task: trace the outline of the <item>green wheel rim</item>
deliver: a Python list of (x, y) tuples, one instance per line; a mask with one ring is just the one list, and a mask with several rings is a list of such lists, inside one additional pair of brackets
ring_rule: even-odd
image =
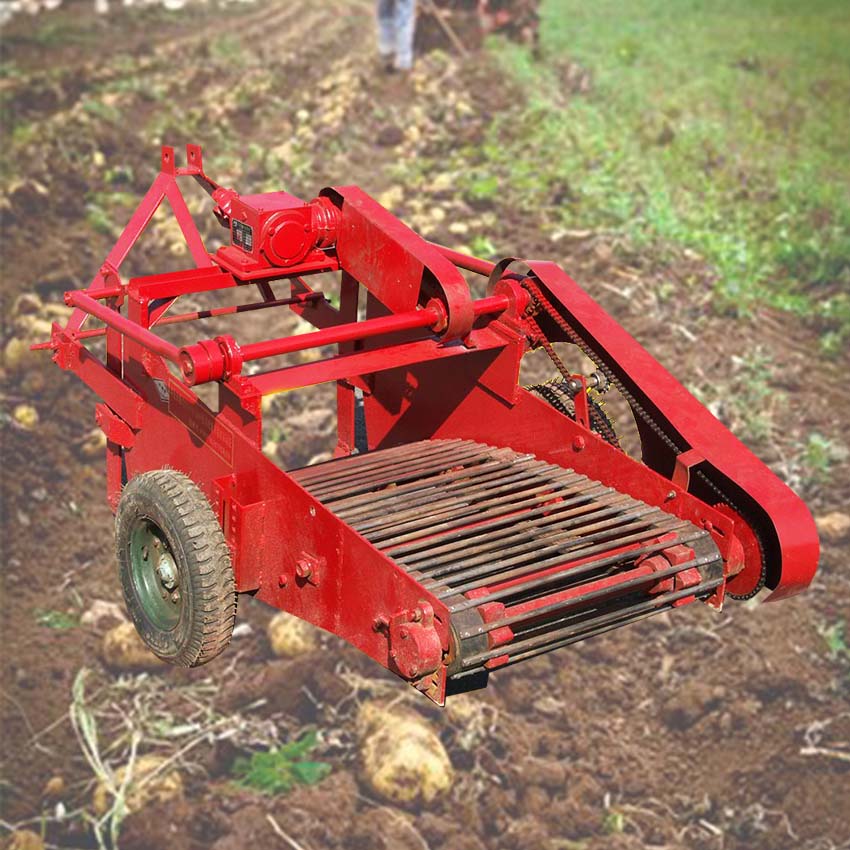
[(158, 628), (165, 631), (173, 630), (180, 621), (185, 598), (180, 583), (180, 577), (175, 558), (162, 530), (149, 519), (139, 519), (133, 528), (130, 539), (130, 560), (133, 583), (140, 603), (147, 617)]

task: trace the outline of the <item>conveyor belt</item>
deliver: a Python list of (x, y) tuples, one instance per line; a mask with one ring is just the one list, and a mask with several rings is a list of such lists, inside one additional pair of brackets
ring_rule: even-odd
[(293, 477), (334, 513), (423, 584), (449, 607), (457, 650), (451, 671), (455, 677), (520, 661), (643, 618), (667, 608), (710, 596), (723, 581), (722, 559), (710, 535), (698, 527), (575, 472), (525, 454), (462, 440), (434, 440), (414, 443), (295, 470)]

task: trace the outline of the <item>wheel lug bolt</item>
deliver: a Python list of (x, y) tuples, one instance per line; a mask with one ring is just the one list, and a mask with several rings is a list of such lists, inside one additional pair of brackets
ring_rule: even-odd
[(177, 603), (180, 599), (180, 594), (178, 590), (175, 590), (171, 595), (171, 600), (173, 603)]

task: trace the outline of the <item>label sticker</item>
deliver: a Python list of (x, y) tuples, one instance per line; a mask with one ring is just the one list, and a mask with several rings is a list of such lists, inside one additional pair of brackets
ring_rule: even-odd
[(251, 226), (241, 221), (234, 219), (232, 222), (232, 244), (247, 252), (253, 252), (253, 230)]
[(168, 403), (170, 395), (168, 386), (166, 382), (160, 379), (154, 379), (153, 382), (156, 388), (159, 398), (162, 403)]

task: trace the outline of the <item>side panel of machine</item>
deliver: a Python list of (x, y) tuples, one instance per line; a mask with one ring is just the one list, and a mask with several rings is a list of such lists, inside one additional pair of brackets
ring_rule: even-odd
[[(98, 380), (98, 390), (108, 403), (120, 392), (119, 408), (134, 415), (132, 445), (119, 450), (124, 480), (149, 470), (171, 468), (185, 473), (204, 491), (219, 516), (233, 556), (237, 588), (342, 637), (387, 668), (392, 669), (387, 635), (374, 625), (426, 603), (435, 611), (435, 627), (444, 651), (449, 651), (449, 615), (444, 605), (416, 581), (347, 526), (267, 458), (222, 414), (213, 414), (194, 394), (172, 377), (162, 361), (145, 354), (137, 344), (127, 340), (124, 350), (129, 373), (124, 381), (101, 367), (92, 373)], [(92, 360), (87, 354), (70, 362), (73, 369)], [(126, 398), (135, 390), (137, 402), (131, 406)]]

